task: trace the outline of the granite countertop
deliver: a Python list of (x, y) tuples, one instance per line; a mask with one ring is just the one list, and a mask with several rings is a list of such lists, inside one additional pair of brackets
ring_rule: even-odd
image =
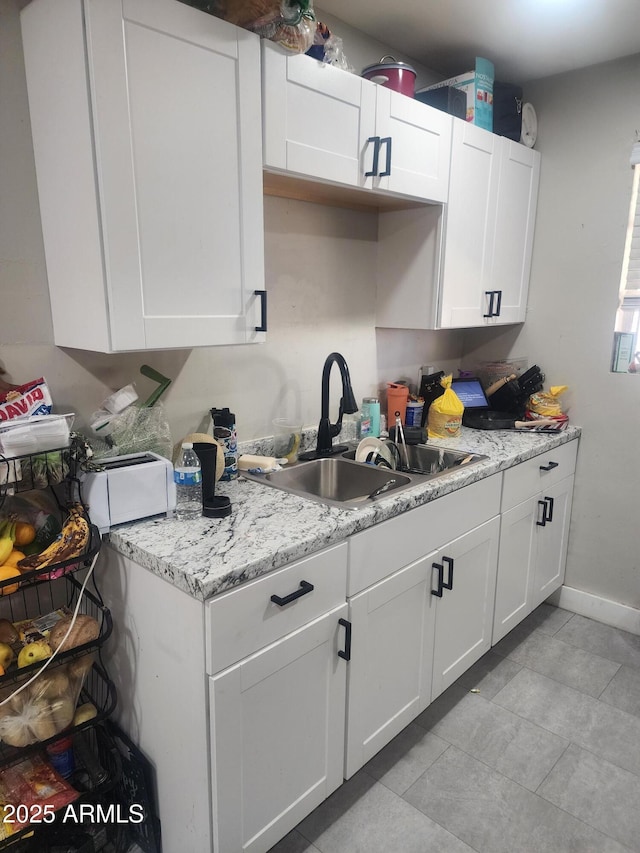
[(464, 428), (457, 439), (430, 440), (429, 444), (486, 455), (488, 459), (468, 469), (462, 468), (443, 478), (423, 482), (396, 495), (383, 496), (355, 510), (331, 507), (293, 495), (272, 487), (240, 478), (232, 483), (217, 483), (217, 493), (229, 495), (232, 503), (232, 516), (219, 520), (200, 518), (187, 521), (159, 518), (124, 525), (112, 530), (108, 537), (111, 547), (196, 598), (203, 600), (343, 540), (350, 535), (517, 464), (578, 437), (581, 429), (572, 426), (556, 435), (505, 430), (481, 431)]

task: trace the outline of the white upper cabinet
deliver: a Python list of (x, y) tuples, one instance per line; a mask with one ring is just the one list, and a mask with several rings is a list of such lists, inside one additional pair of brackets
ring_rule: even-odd
[(39, 0), (22, 11), (23, 39), (42, 222), (56, 344), (104, 352), (176, 348), (255, 342), (265, 339), (261, 327), (264, 284), (260, 75), (259, 37), (173, 0)]
[(505, 138), (490, 133), (460, 120), (454, 120), (449, 197), (446, 218), (437, 327), (455, 328), (523, 322), (525, 318), (540, 168), (540, 153)]
[(535, 151), (458, 119), (453, 119), (453, 131), (448, 202), (443, 208), (433, 206), (415, 210), (393, 210), (380, 212), (378, 241), (377, 326), (430, 329), (477, 327), (521, 322), (525, 320), (541, 156)]
[(447, 200), (451, 131), (451, 117), (412, 99), (337, 68), (303, 55), (287, 54), (275, 44), (263, 41), (264, 169), (335, 184), (435, 202), (443, 202)]

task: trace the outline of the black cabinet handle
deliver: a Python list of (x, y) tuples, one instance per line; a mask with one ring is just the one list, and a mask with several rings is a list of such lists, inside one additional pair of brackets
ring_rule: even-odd
[(559, 463), (551, 461), (546, 466), (540, 465), (539, 468), (542, 471), (550, 471), (558, 467), (559, 467)]
[(548, 511), (546, 515), (546, 522), (553, 522), (554, 497), (545, 497), (545, 503), (549, 502), (548, 503)]
[(339, 625), (345, 627), (345, 646), (344, 650), (338, 650), (338, 656), (342, 658), (346, 661), (350, 661), (351, 655), (352, 623), (342, 618), (338, 620)]
[(494, 302), (495, 291), (484, 291), (489, 298), (489, 302), (488, 313), (483, 314), (483, 318), (490, 318), (494, 316), (493, 302)]
[(267, 290), (254, 290), (255, 295), (261, 297), (261, 319), (260, 326), (255, 327), (256, 332), (267, 332)]
[(547, 505), (546, 500), (539, 500), (537, 505), (542, 507), (542, 520), (536, 520), (536, 526), (546, 526), (547, 518), (546, 514), (547, 512)]
[(444, 556), (442, 558), (442, 562), (448, 564), (448, 568), (449, 570), (448, 575), (449, 577), (448, 582), (443, 582), (443, 588), (449, 590), (453, 590), (453, 577), (454, 563), (454, 559)]
[(368, 138), (367, 142), (373, 142), (375, 146), (374, 148), (372, 170), (364, 173), (365, 177), (378, 177), (378, 167), (379, 155), (381, 140), (379, 136), (374, 136)]
[(386, 144), (386, 158), (385, 171), (380, 172), (380, 177), (390, 176), (391, 172), (392, 141), (392, 137), (387, 137), (380, 140), (380, 145)]
[[(496, 290), (494, 291), (485, 291), (485, 293), (489, 298), (488, 312), (482, 316), (485, 318), (490, 318), (499, 316), (501, 310), (502, 290)], [(494, 308), (494, 298), (497, 301)]]
[(279, 606), (284, 606), (290, 603), (304, 595), (310, 593), (315, 588), (312, 584), (304, 580), (300, 580), (300, 588), (292, 593), (284, 597), (281, 597), (275, 594), (271, 596), (270, 600)]
[(432, 567), (438, 570), (438, 590), (431, 590), (431, 594), (441, 598), (443, 597), (444, 581), (444, 568), (442, 564), (434, 563), (433, 562)]

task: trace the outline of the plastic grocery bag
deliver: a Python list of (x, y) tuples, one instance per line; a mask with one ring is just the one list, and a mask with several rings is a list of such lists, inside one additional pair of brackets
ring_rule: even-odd
[(442, 378), (440, 383), (444, 389), (444, 393), (431, 404), (428, 414), (428, 438), (447, 438), (456, 437), (460, 435), (464, 405), (451, 387), (452, 376), (448, 375)]
[(558, 398), (569, 388), (565, 385), (559, 386), (552, 386), (548, 393), (542, 391), (531, 395), (527, 404), (527, 410), (533, 414), (544, 417), (559, 417), (564, 414), (561, 404)]

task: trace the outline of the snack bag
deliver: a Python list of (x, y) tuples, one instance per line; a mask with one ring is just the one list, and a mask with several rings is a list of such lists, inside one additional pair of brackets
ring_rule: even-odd
[(563, 411), (560, 403), (558, 397), (566, 391), (569, 386), (563, 385), (561, 386), (552, 386), (547, 394), (543, 391), (531, 395), (527, 403), (526, 412), (527, 419), (549, 418), (553, 418), (561, 420), (569, 420)]
[(451, 387), (452, 376), (448, 375), (442, 378), (440, 383), (445, 390), (441, 396), (434, 400), (429, 409), (428, 416), (428, 438), (447, 438), (456, 437), (460, 435), (464, 405)]
[(28, 416), (50, 414), (52, 410), (52, 398), (45, 379), (42, 377), (20, 386), (11, 387), (8, 391), (0, 394), (0, 421), (7, 421)]

